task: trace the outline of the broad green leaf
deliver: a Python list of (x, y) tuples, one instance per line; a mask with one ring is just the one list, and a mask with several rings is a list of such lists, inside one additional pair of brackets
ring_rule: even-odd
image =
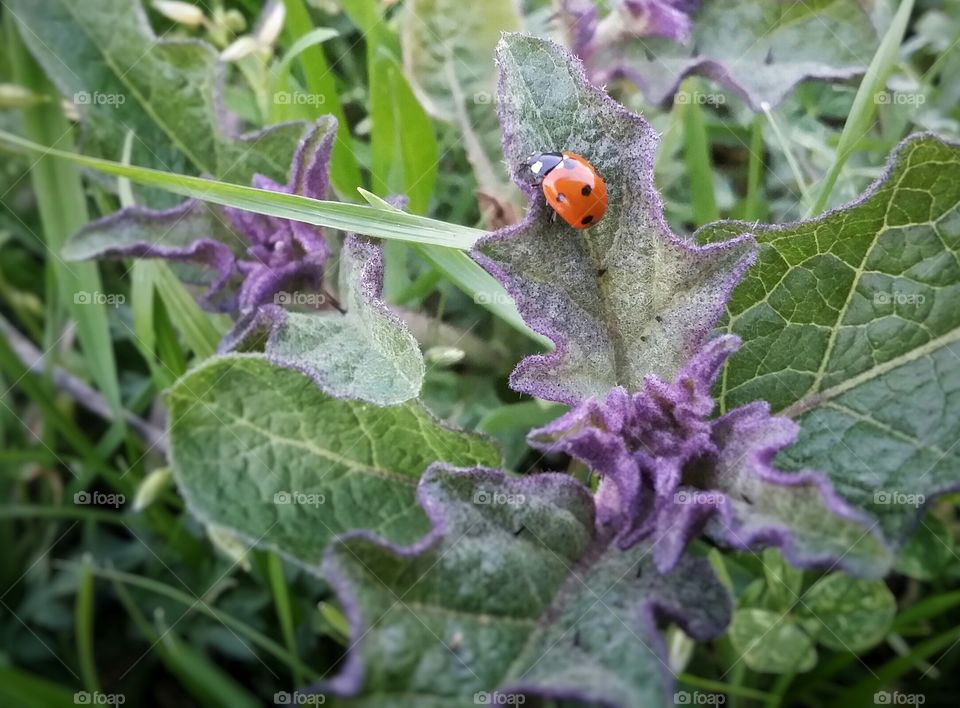
[(25, 43), (64, 96), (75, 103), (90, 131), (93, 145), (104, 157), (120, 157), (124, 135), (131, 130), (137, 135), (131, 162), (175, 172), (203, 172), (233, 183), (247, 184), (257, 171), (279, 182), (286, 178), (290, 157), (305, 127), (300, 123), (286, 123), (261, 132), (240, 137), (229, 134), (223, 126), (225, 115), (215, 99), (224, 70), (213, 47), (200, 41), (166, 40), (155, 36), (139, 0), (87, 0), (81, 4), (71, 0), (11, 0), (11, 11)]
[[(655, 132), (641, 117), (631, 113), (586, 81), (580, 61), (554, 43), (519, 34), (504, 35), (498, 50), (505, 155), (516, 182), (525, 186), (532, 205), (523, 223), (480, 240), (474, 254), (480, 263), (506, 286), (529, 327), (555, 341), (556, 353), (524, 359), (510, 379), (515, 389), (568, 404), (589, 397), (603, 397), (616, 384), (637, 391), (646, 375), (654, 372), (669, 381), (700, 344), (721, 313), (725, 298), (753, 258), (754, 244), (750, 236), (701, 249), (671, 233), (664, 220), (662, 204), (653, 182), (653, 162), (658, 140)], [(609, 202), (604, 218), (587, 230), (578, 231), (552, 216), (541, 195), (531, 186), (525, 162), (536, 151), (571, 151), (585, 156), (606, 180)]]
[(286, 312), (267, 342), (266, 353), (271, 361), (298, 369), (310, 376), (325, 392), (336, 397), (358, 399), (382, 405), (398, 403), (414, 398), (419, 394), (425, 370), (418, 342), (401, 321), (382, 300), (383, 257), (379, 247), (372, 243), (353, 238), (347, 240), (341, 253), (339, 273), (339, 305), (346, 313), (333, 309), (310, 314)]
[(755, 671), (767, 673), (799, 673), (811, 670), (816, 663), (817, 653), (813, 641), (796, 622), (790, 614), (754, 608), (739, 609), (734, 616), (729, 635), (734, 648), (747, 666)]
[(410, 0), (404, 8), (401, 36), (405, 71), (412, 87), (428, 112), (435, 118), (457, 125), (480, 189), (501, 197), (510, 197), (508, 177), (502, 162), (500, 131), (495, 108), (495, 73), (492, 58), (501, 32), (519, 31), (521, 20), (513, 0), (489, 0), (467, 3), (456, 0)]
[[(882, 33), (882, 12), (872, 19), (868, 4), (844, 0), (808, 0), (804, 2), (745, 2), (741, 0), (712, 0), (700, 4), (693, 16), (693, 36), (684, 45), (668, 39), (597, 36), (590, 61), (597, 69), (596, 80), (603, 82), (613, 75), (624, 75), (636, 81), (650, 100), (661, 103), (671, 100), (685, 75), (699, 74), (712, 78), (741, 96), (758, 112), (763, 103), (777, 105), (801, 82), (807, 79), (847, 80), (864, 72), (879, 43), (878, 33)], [(682, 94), (679, 100), (697, 100)], [(611, 30), (616, 23), (606, 22)]]
[(595, 537), (594, 508), (591, 493), (568, 476), (552, 474), (513, 479), (492, 470), (450, 470), (437, 465), (424, 476), (419, 495), (433, 522), (433, 531), (412, 547), (398, 548), (358, 533), (336, 542), (324, 562), (323, 572), (341, 596), (351, 621), (351, 652), (340, 674), (320, 690), (359, 695), (343, 704), (378, 708), (465, 707), (479, 703), (508, 704), (513, 693), (614, 706), (663, 706), (671, 702), (672, 682), (656, 620), (674, 619), (692, 636), (703, 640), (721, 631), (729, 616), (728, 595), (705, 560), (686, 558), (670, 576), (657, 573), (647, 546), (642, 544), (624, 552)]
[(798, 616), (814, 621), (819, 628), (816, 636), (820, 644), (838, 651), (861, 652), (879, 643), (889, 630), (897, 609), (894, 596), (882, 581), (857, 579), (842, 573), (832, 573), (819, 580), (805, 592), (796, 609)]
[(893, 541), (903, 540), (926, 501), (960, 484), (960, 450), (954, 445), (960, 434), (960, 260), (960, 147), (926, 134), (907, 139), (890, 159), (886, 173), (859, 200), (819, 218), (776, 227), (737, 223), (717, 223), (697, 232), (707, 242), (751, 232), (762, 245), (760, 261), (734, 293), (728, 307), (730, 316), (725, 328), (745, 341), (724, 371), (718, 393), (726, 410), (761, 397), (796, 420), (802, 429), (798, 443), (780, 455), (779, 462), (789, 468), (813, 468), (825, 472), (845, 499), (879, 517), (882, 530)]
[(171, 421), (170, 452), (173, 473), (191, 511), (205, 522), (221, 526), (254, 545), (274, 550), (314, 571), (330, 538), (352, 529), (365, 528), (399, 542), (410, 542), (424, 533), (428, 522), (413, 498), (419, 477), (430, 464), (440, 460), (459, 466), (499, 463), (499, 453), (488, 439), (443, 427), (417, 401), (390, 407), (332, 398), (320, 391), (304, 374), (271, 364), (261, 355), (231, 355), (213, 358), (179, 380), (168, 395)]

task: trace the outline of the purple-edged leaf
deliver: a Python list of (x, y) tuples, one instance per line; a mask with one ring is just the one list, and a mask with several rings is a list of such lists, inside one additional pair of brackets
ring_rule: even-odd
[[(418, 342), (397, 315), (393, 313), (382, 299), (383, 275), (383, 256), (381, 247), (369, 240), (351, 235), (345, 242), (340, 258), (340, 307), (347, 312), (343, 313), (334, 308), (315, 313), (287, 312), (277, 309), (278, 320), (267, 342), (266, 351), (269, 359), (278, 364), (298, 369), (310, 376), (322, 390), (334, 397), (358, 399), (382, 405), (398, 403), (414, 398), (419, 394), (425, 370)], [(296, 294), (280, 293), (291, 300)]]
[(455, 470), (436, 464), (422, 479), (417, 496), (432, 522), (432, 531), (410, 547), (392, 546), (368, 534), (351, 534), (331, 546), (323, 565), (324, 575), (337, 591), (352, 626), (351, 651), (340, 674), (320, 688), (330, 694), (357, 696), (343, 704), (375, 707), (472, 706), (499, 692), (489, 703), (506, 703), (510, 694), (574, 700), (609, 706), (661, 706), (672, 700), (672, 679), (657, 621), (675, 621), (696, 639), (708, 639), (723, 631), (731, 615), (728, 595), (705, 560), (688, 558), (668, 577), (655, 572), (648, 549), (638, 546), (624, 552), (596, 537), (592, 495), (567, 475), (537, 475), (515, 480), (490, 469)]
[[(618, 384), (635, 391), (649, 372), (672, 378), (721, 315), (726, 298), (753, 258), (753, 240), (749, 237), (708, 247), (697, 247), (671, 234), (664, 220), (661, 201), (653, 183), (653, 161), (657, 143), (655, 131), (639, 116), (632, 114), (586, 81), (580, 62), (554, 43), (513, 33), (504, 36), (498, 49), (500, 104), (506, 157), (515, 178), (531, 198), (531, 208), (522, 222), (481, 240), (474, 257), (507, 287), (529, 327), (555, 341), (556, 352), (524, 359), (510, 378), (514, 388), (548, 399), (569, 403), (602, 395)], [(587, 231), (577, 231), (552, 216), (541, 195), (525, 181), (524, 160), (535, 151), (571, 151), (585, 156), (606, 179), (610, 202), (604, 219)]]
[(857, 201), (813, 220), (773, 227), (729, 223), (704, 227), (697, 236), (713, 241), (755, 232), (762, 246), (760, 262), (731, 298), (728, 330), (743, 338), (743, 348), (729, 361), (717, 393), (727, 409), (762, 397), (802, 427), (798, 442), (779, 456), (779, 463), (789, 469), (812, 468), (825, 472), (842, 498), (879, 518), (884, 532), (893, 541), (904, 541), (924, 505), (937, 495), (960, 486), (960, 295), (960, 145), (946, 143), (928, 134), (905, 140), (890, 159), (885, 174)]
[[(652, 103), (670, 103), (685, 75), (702, 74), (741, 96), (756, 111), (765, 102), (776, 106), (801, 82), (808, 79), (846, 80), (864, 73), (877, 49), (887, 16), (879, 9), (871, 13), (866, 4), (850, 0), (747, 2), (740, 0), (707, 0), (692, 14), (693, 30), (683, 43), (655, 37), (641, 38), (629, 20), (631, 13), (625, 9), (597, 21), (590, 0), (567, 0), (567, 14), (576, 51), (587, 60), (592, 79), (599, 85), (623, 76), (638, 84)], [(667, 10), (672, 3), (643, 0), (625, 0), (618, 8), (655, 6)], [(682, 17), (674, 15), (673, 37), (683, 37)]]
[[(11, 0), (11, 20), (16, 23), (24, 41), (61, 93), (75, 104), (92, 139), (85, 152), (97, 150), (106, 158), (118, 159), (127, 131), (134, 131), (132, 163), (175, 172), (201, 172), (233, 183), (248, 184), (256, 172), (280, 181), (286, 177), (290, 155), (305, 128), (305, 123), (287, 123), (239, 137), (225, 124), (228, 118), (216, 99), (224, 79), (224, 68), (213, 47), (201, 41), (164, 39), (156, 37), (139, 0), (85, 0), (82, 4), (69, 0)], [(150, 191), (151, 204), (170, 204), (170, 197)]]
[(616, 534), (619, 546), (628, 548), (641, 539), (650, 539), (656, 564), (665, 573), (679, 561), (690, 541), (702, 532), (728, 547), (755, 549), (776, 545), (796, 566), (819, 567), (836, 564), (860, 575), (881, 576), (888, 571), (894, 558), (875, 530), (876, 521), (854, 510), (833, 491), (824, 476), (813, 471), (779, 472), (770, 461), (797, 438), (797, 426), (787, 418), (771, 417), (768, 405), (759, 401), (731, 411), (716, 419), (708, 418), (713, 409), (710, 388), (728, 356), (738, 347), (737, 337), (727, 336), (713, 340), (688, 362), (672, 383), (653, 376), (647, 377), (642, 392), (631, 395), (621, 388), (612, 389), (604, 402), (586, 401), (545, 427), (530, 433), (530, 444), (546, 451), (562, 451), (582, 461), (602, 477), (597, 500), (600, 525)]
[[(124, 209), (110, 216), (90, 223), (69, 238), (61, 253), (68, 260), (119, 257), (162, 258), (193, 265), (188, 270), (178, 266), (178, 273), (185, 281), (210, 286), (200, 302), (210, 308), (250, 315), (262, 304), (273, 302), (276, 293), (319, 288), (329, 250), (322, 230), (312, 225), (189, 200), (170, 210), (153, 210), (137, 206)], [(281, 185), (262, 175), (253, 176), (254, 185), (261, 188), (323, 199), (327, 196), (329, 155), (338, 124), (332, 116), (324, 116), (306, 130), (299, 143), (285, 158), (291, 164), (288, 182)]]
[(204, 522), (222, 527), (252, 545), (276, 550), (314, 572), (329, 541), (338, 534), (359, 528), (373, 530), (396, 542), (411, 542), (427, 531), (428, 521), (414, 499), (417, 481), (429, 465), (440, 460), (459, 466), (500, 464), (500, 454), (491, 440), (440, 425), (418, 401), (386, 407), (328, 397), (302, 373), (272, 364), (263, 355), (230, 355), (212, 358), (180, 379), (169, 392), (171, 467), (190, 510)]

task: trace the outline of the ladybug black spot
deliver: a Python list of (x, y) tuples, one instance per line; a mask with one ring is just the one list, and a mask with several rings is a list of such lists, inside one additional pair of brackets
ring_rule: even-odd
[(594, 218), (593, 215), (586, 215), (581, 221), (582, 225), (587, 225), (593, 222)]
[(592, 187), (589, 185), (584, 185), (582, 188), (581, 193), (584, 197), (589, 197), (592, 192)]

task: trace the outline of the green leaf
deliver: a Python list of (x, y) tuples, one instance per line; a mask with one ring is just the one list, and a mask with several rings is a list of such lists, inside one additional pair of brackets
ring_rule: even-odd
[(170, 454), (175, 478), (192, 512), (207, 523), (216, 523), (252, 544), (281, 553), (315, 571), (327, 543), (334, 535), (358, 528), (369, 529), (401, 542), (410, 542), (426, 531), (426, 519), (414, 500), (417, 481), (428, 465), (439, 460), (461, 466), (499, 463), (500, 454), (488, 439), (443, 427), (416, 401), (389, 408), (328, 397), (298, 371), (272, 365), (261, 355), (232, 355), (214, 358), (180, 379), (168, 395), (171, 419)]
[(960, 309), (956, 305), (960, 292), (960, 147), (926, 134), (907, 139), (891, 157), (885, 174), (859, 200), (817, 219), (780, 226), (722, 222), (704, 228), (696, 235), (709, 242), (751, 232), (761, 244), (760, 262), (732, 295), (726, 329), (745, 340), (722, 374), (718, 395), (725, 410), (761, 398), (796, 419), (802, 428), (798, 443), (780, 455), (779, 464), (792, 469), (815, 468), (829, 475), (836, 490), (851, 503), (877, 516), (888, 539), (903, 540), (925, 502), (960, 483), (960, 452), (954, 444), (960, 434)]
[(673, 619), (693, 637), (704, 639), (721, 632), (729, 616), (729, 598), (705, 559), (686, 558), (670, 576), (657, 573), (647, 546), (641, 544), (625, 552), (595, 537), (594, 508), (591, 493), (568, 476), (552, 474), (513, 479), (492, 470), (449, 470), (437, 464), (422, 479), (419, 495), (434, 524), (432, 532), (411, 548), (395, 548), (360, 533), (336, 542), (322, 568), (340, 595), (351, 621), (352, 652), (341, 674), (320, 689), (359, 695), (344, 704), (381, 708), (436, 706), (459, 708), (484, 703), (509, 704), (509, 694), (537, 695), (589, 704), (644, 706), (667, 706), (672, 696), (672, 682), (656, 620)]
[(915, 579), (929, 581), (937, 579), (944, 570), (956, 556), (955, 545), (950, 528), (936, 516), (927, 515), (901, 549), (895, 565), (896, 571)]
[(606, 180), (609, 202), (604, 218), (587, 230), (575, 231), (563, 221), (552, 217), (541, 196), (528, 184), (531, 208), (522, 224), (481, 240), (474, 254), (481, 264), (504, 284), (530, 328), (551, 338), (558, 345), (555, 354), (525, 359), (512, 375), (514, 389), (570, 404), (587, 397), (603, 397), (616, 384), (637, 391), (647, 374), (654, 373), (669, 381), (698, 347), (721, 313), (724, 300), (753, 258), (754, 242), (749, 238), (700, 249), (672, 234), (664, 221), (661, 202), (653, 181), (653, 163), (657, 134), (641, 117), (631, 113), (586, 81), (579, 61), (558, 45), (525, 35), (511, 34), (502, 38), (498, 51), (505, 154), (518, 184), (530, 181), (525, 163), (532, 153), (547, 150), (574, 151), (589, 160)]
[(439, 151), (432, 123), (411, 90), (396, 59), (386, 49), (381, 49), (373, 59), (371, 82), (370, 113), (372, 122), (371, 143), (371, 172), (373, 189), (383, 194), (402, 194), (409, 198), (409, 209), (414, 213), (423, 213), (427, 211), (437, 177)]
[(456, 125), (480, 188), (495, 195), (510, 196), (508, 179), (503, 165), (500, 143), (500, 130), (495, 109), (495, 76), (492, 58), (501, 33), (521, 30), (521, 20), (513, 0), (489, 0), (467, 3), (456, 0), (413, 0), (404, 7), (401, 35), (405, 71), (412, 87), (428, 112), (436, 118)]
[(225, 69), (213, 47), (200, 41), (166, 40), (155, 36), (139, 0), (90, 0), (81, 4), (68, 0), (12, 0), (10, 9), (26, 44), (63, 95), (75, 103), (91, 133), (93, 143), (104, 157), (120, 157), (124, 135), (131, 129), (136, 133), (132, 162), (176, 172), (199, 171), (234, 183), (248, 184), (254, 173), (261, 173), (277, 181), (285, 180), (290, 157), (306, 126), (301, 123), (286, 123), (249, 136), (236, 137), (223, 130), (222, 110), (215, 97)]
[(857, 579), (842, 573), (833, 573), (819, 580), (805, 592), (796, 610), (799, 617), (814, 622), (819, 628), (817, 639), (820, 644), (838, 651), (861, 652), (879, 643), (889, 630), (897, 609), (894, 596), (882, 581)]
[(711, 0), (701, 3), (693, 18), (693, 36), (684, 44), (661, 38), (636, 38), (627, 34), (617, 42), (604, 38), (591, 61), (599, 68), (624, 71), (629, 77), (637, 77), (647, 97), (658, 103), (670, 101), (684, 76), (694, 73), (712, 78), (739, 94), (757, 111), (763, 103), (778, 104), (802, 81), (811, 78), (845, 80), (863, 73), (879, 42), (878, 33), (867, 8), (862, 3), (832, 0), (812, 0), (785, 3), (745, 2), (741, 0)]
[(339, 275), (340, 307), (346, 310), (345, 314), (335, 309), (313, 314), (287, 312), (267, 342), (266, 351), (271, 361), (299, 369), (310, 376), (328, 395), (362, 400), (383, 405), (398, 403), (417, 397), (422, 386), (425, 369), (418, 342), (402, 322), (381, 299), (383, 264), (382, 254), (378, 245), (357, 239), (348, 239), (341, 253)]
[(817, 653), (813, 641), (789, 614), (754, 608), (737, 610), (730, 628), (730, 637), (732, 644), (747, 666), (756, 671), (767, 673), (800, 673), (811, 670), (816, 663)]

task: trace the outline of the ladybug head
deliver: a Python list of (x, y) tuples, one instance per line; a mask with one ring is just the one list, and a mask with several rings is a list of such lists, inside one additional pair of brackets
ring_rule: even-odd
[(529, 156), (524, 164), (526, 173), (531, 180), (532, 184), (539, 184), (547, 174), (563, 161), (563, 154), (556, 152), (551, 152), (547, 153), (534, 153)]

